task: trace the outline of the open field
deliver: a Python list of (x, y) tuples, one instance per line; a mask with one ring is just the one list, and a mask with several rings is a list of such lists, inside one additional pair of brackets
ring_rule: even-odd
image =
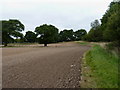
[(3, 88), (76, 88), (74, 87), (78, 88), (80, 87), (80, 83), (81, 77), (80, 79), (81, 71), (81, 67), (80, 65), (83, 54), (85, 52), (91, 47), (89, 46), (85, 46), (77, 44), (79, 43), (70, 42), (68, 43), (51, 44), (47, 47), (33, 48), (25, 48), (21, 47), (13, 48), (3, 48), (3, 71), (2, 76), (3, 74), (2, 80), (3, 78), (2, 85), (3, 83)]

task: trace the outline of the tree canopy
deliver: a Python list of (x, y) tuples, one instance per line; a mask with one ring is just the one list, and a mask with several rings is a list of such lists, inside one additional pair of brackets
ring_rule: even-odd
[(55, 26), (51, 25), (43, 24), (45, 25), (42, 25), (38, 27), (35, 28), (35, 31), (36, 33), (39, 37), (38, 42), (42, 44), (44, 44), (44, 46), (47, 46), (47, 44), (52, 43), (54, 43), (58, 41), (58, 30)]
[(31, 31), (27, 31), (25, 35), (25, 41), (28, 42), (32, 43), (36, 41), (36, 39), (37, 35), (33, 32)]
[(62, 31), (61, 31), (59, 35), (59, 40), (62, 41), (73, 41), (75, 37), (74, 36), (73, 37), (74, 33), (72, 29), (70, 30), (66, 30), (66, 29)]
[(82, 40), (82, 39), (87, 33), (85, 29), (81, 29), (79, 30), (74, 32), (75, 40), (78, 40), (76, 41), (81, 40)]
[[(14, 41), (13, 37), (22, 37), (23, 36), (22, 33), (19, 32), (22, 32), (24, 30), (24, 25), (19, 20), (12, 20), (11, 18), (10, 20), (7, 21), (7, 20), (0, 21), (0, 22), (2, 22), (2, 42), (4, 44), (4, 46), (7, 46), (7, 44)], [(13, 36), (13, 37), (12, 36)]]
[(98, 20), (95, 20), (95, 21), (91, 23), (91, 27), (90, 31), (89, 31), (87, 36), (86, 36), (88, 41), (96, 41), (94, 42), (102, 41), (102, 36), (103, 38), (102, 34), (102, 31), (100, 27), (100, 24)]
[(117, 45), (114, 45), (120, 47), (120, 1), (116, 1), (118, 2), (111, 2), (108, 9), (101, 19), (101, 24), (99, 24), (98, 20), (95, 20), (95, 21), (91, 23), (91, 28), (89, 32), (86, 36), (87, 40), (90, 41), (107, 41), (112, 42)]
[(120, 2), (112, 2), (110, 5), (108, 10), (101, 20), (102, 21), (102, 25), (104, 28), (104, 34), (103, 35), (105, 36), (103, 37), (111, 41), (116, 41), (120, 40)]
[(119, 46), (120, 48), (120, 1), (116, 2), (111, 2), (108, 9), (103, 16), (100, 21), (102, 22), (100, 24), (98, 19), (94, 20), (91, 24), (91, 28), (89, 32), (87, 34), (86, 30), (82, 29), (75, 31), (71, 29), (69, 30), (65, 29), (59, 33), (57, 32), (59, 31), (55, 26), (51, 25), (44, 24), (39, 26), (35, 28), (35, 32), (29, 31), (27, 31), (25, 36), (21, 33), (24, 29), (25, 28), (23, 24), (18, 20), (14, 20), (12, 19), (8, 20), (4, 20), (0, 21), (1, 24), (2, 22), (2, 25), (0, 29), (0, 34), (2, 30), (2, 44), (3, 42), (4, 46), (7, 46), (8, 43), (13, 42), (14, 42), (14, 38), (12, 37), (16, 37), (16, 41), (20, 39), (17, 38), (21, 38), (22, 41), (31, 42), (29, 43), (37, 41), (38, 42), (41, 44), (44, 44), (44, 46), (47, 46), (47, 44), (52, 43), (68, 41), (73, 41), (84, 40), (96, 42), (101, 41), (117, 42), (117, 46)]

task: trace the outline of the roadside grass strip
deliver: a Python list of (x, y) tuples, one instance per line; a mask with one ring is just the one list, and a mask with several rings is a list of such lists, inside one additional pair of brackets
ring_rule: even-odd
[(95, 87), (100, 88), (118, 88), (118, 61), (119, 57), (117, 57), (113, 54), (109, 52), (105, 49), (98, 45), (94, 45), (91, 50), (86, 53), (85, 58), (86, 66), (87, 64), (89, 68), (90, 66), (90, 70), (88, 74), (90, 74), (87, 76), (90, 76), (93, 80), (94, 78), (93, 82), (94, 80), (96, 84), (94, 87), (92, 84), (92, 88), (97, 88)]

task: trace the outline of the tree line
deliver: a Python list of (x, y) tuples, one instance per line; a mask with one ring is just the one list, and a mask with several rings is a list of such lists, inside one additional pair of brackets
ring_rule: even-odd
[(115, 1), (117, 2), (111, 2), (108, 9), (100, 20), (101, 21), (101, 25), (98, 20), (93, 21), (91, 24), (91, 28), (87, 35), (85, 36), (84, 40), (88, 41), (97, 42), (101, 42), (99, 41), (106, 42), (111, 42), (110, 44), (113, 46), (118, 47), (120, 50), (120, 1)]
[(27, 31), (25, 35), (24, 35), (20, 32), (24, 31), (25, 27), (19, 20), (15, 20), (11, 19), (9, 20), (4, 20), (0, 21), (2, 22), (2, 44), (4, 44), (4, 46), (7, 46), (8, 43), (18, 43), (16, 42), (22, 43), (26, 42), (31, 43), (37, 42), (41, 44), (44, 44), (44, 46), (47, 46), (47, 44), (52, 43), (54, 43), (68, 41), (72, 41), (81, 40), (83, 37), (84, 36), (87, 34), (86, 30), (82, 29), (79, 30), (74, 32), (71, 28), (71, 30), (66, 30), (66, 29), (62, 31), (61, 30), (59, 34), (59, 29), (52, 25), (50, 25), (44, 24), (39, 26), (35, 28), (34, 32), (32, 31)]
[[(19, 20), (4, 20), (0, 21), (0, 24), (2, 21), (2, 44), (3, 42), (4, 46), (7, 46), (8, 43), (15, 42), (21, 42), (19, 43), (27, 42), (32, 43), (37, 42), (41, 44), (44, 44), (44, 46), (47, 46), (47, 44), (52, 43), (62, 42), (71, 41), (76, 41), (83, 40), (93, 42), (102, 42), (100, 41), (108, 42), (112, 42), (113, 45), (119, 47), (120, 47), (120, 1), (116, 2), (111, 2), (108, 9), (100, 20), (100, 23), (99, 20), (96, 20), (91, 23), (91, 28), (89, 32), (87, 33), (85, 29), (82, 29), (75, 31), (71, 29), (72, 30), (64, 30), (59, 32), (59, 29), (56, 27), (52, 25), (50, 25), (44, 24), (39, 26), (35, 28), (34, 32), (30, 31), (27, 31), (25, 35), (25, 36), (20, 32), (24, 31), (25, 27)], [(16, 39), (14, 38), (12, 37), (16, 37)]]

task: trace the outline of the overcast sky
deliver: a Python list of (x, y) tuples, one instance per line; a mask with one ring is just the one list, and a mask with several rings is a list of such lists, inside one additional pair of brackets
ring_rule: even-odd
[(39, 26), (43, 24), (51, 24), (56, 26), (59, 30), (68, 29), (74, 29), (74, 31), (75, 31), (82, 28), (82, 29), (86, 29), (88, 32), (90, 28), (90, 23), (96, 19), (101, 19), (102, 16), (108, 8), (109, 5), (112, 0), (2, 0), (0, 3), (2, 7), (2, 18), (0, 15), (0, 20), (17, 19), (19, 19), (25, 26), (25, 31), (31, 30), (29, 31), (34, 31), (36, 26)]

